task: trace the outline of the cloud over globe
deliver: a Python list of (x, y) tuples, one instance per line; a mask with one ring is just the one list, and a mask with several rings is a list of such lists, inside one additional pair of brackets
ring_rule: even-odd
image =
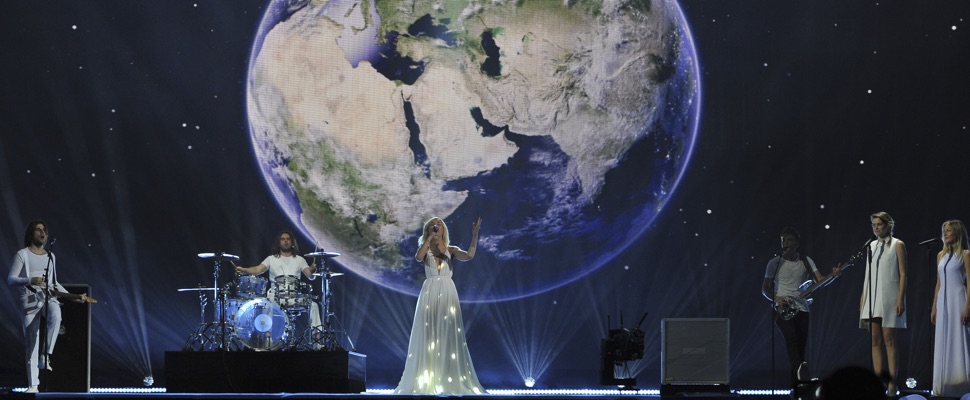
[(425, 274), (413, 257), (424, 221), (435, 215), (445, 219), (453, 244), (467, 249), (473, 220), (484, 219), (475, 260), (458, 264), (455, 279), (464, 301), (490, 301), (518, 298), (562, 286), (601, 267), (645, 231), (670, 198), (686, 167), (695, 140), (700, 98), (697, 61), (684, 17), (675, 1), (554, 0), (378, 1), (370, 0), (276, 1), (267, 9), (254, 44), (247, 86), (248, 111), (253, 148), (272, 193), (297, 226), (325, 250), (340, 252), (340, 266), (385, 287), (415, 295)]

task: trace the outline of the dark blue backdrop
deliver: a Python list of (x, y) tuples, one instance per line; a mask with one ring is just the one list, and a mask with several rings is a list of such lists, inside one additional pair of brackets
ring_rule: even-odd
[[(684, 1), (682, 5), (692, 29), (700, 59), (704, 95), (700, 135), (691, 164), (678, 192), (646, 234), (602, 269), (570, 285), (531, 298), (498, 304), (464, 305), (470, 350), (486, 388), (521, 388), (514, 343), (520, 333), (541, 342), (527, 359), (544, 359), (538, 387), (597, 387), (599, 342), (606, 332), (606, 316), (624, 311), (628, 325), (646, 310), (647, 355), (633, 366), (643, 388), (659, 384), (660, 318), (724, 317), (731, 318), (731, 374), (734, 387), (762, 388), (770, 385), (772, 331), (767, 306), (759, 291), (765, 263), (778, 250), (778, 229), (787, 224), (802, 229), (805, 250), (825, 271), (860, 247), (869, 235), (868, 214), (885, 209), (897, 219), (897, 236), (907, 242), (910, 256), (909, 327), (901, 336), (901, 374), (929, 382), (932, 338), (927, 309), (935, 276), (918, 241), (938, 235), (943, 219), (967, 219), (966, 157), (970, 134), (970, 54), (970, 4), (957, 0), (915, 5), (863, 2)], [(179, 349), (199, 320), (196, 298), (175, 289), (211, 282), (212, 268), (194, 255), (205, 250), (238, 253), (248, 265), (260, 262), (278, 229), (293, 229), (266, 188), (250, 149), (243, 94), (250, 47), (265, 1), (168, 1), (6, 2), (0, 25), (0, 82), (0, 197), (5, 215), (0, 221), (0, 259), (9, 260), (20, 246), (25, 222), (42, 217), (56, 236), (62, 281), (91, 283), (94, 298), (93, 380), (93, 386), (138, 386), (146, 373), (163, 376), (163, 351)], [(394, 387), (401, 372), (414, 300), (348, 274), (339, 284), (335, 304), (359, 351), (369, 355), (368, 387)], [(856, 327), (862, 267), (817, 296), (808, 356), (820, 374), (845, 364), (868, 364), (867, 335)], [(15, 302), (0, 304), (2, 354), (20, 355), (22, 339)], [(22, 364), (10, 356), (0, 363), (0, 385), (22, 385)], [(777, 365), (786, 363), (779, 338)]]

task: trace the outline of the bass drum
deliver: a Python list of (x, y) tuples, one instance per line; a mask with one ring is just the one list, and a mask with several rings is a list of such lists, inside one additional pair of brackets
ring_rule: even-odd
[(234, 320), (235, 333), (238, 340), (245, 346), (258, 351), (276, 350), (284, 347), (288, 342), (291, 326), (287, 316), (278, 305), (265, 298), (258, 298), (246, 302), (239, 308)]

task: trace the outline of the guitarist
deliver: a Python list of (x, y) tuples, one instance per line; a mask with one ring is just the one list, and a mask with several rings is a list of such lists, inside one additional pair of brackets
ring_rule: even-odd
[[(790, 374), (794, 388), (798, 381), (808, 381), (811, 377), (805, 357), (809, 328), (809, 305), (806, 300), (799, 297), (799, 286), (808, 279), (819, 281), (824, 279), (812, 259), (799, 253), (800, 235), (794, 227), (784, 227), (780, 233), (782, 254), (770, 260), (767, 266), (761, 292), (768, 300), (773, 301), (776, 310), (786, 307), (794, 307), (797, 311), (791, 319), (785, 319), (775, 315), (775, 323), (785, 340), (791, 370)], [(832, 269), (832, 274), (836, 276), (842, 273), (840, 265)]]
[[(72, 295), (56, 280), (55, 257), (44, 248), (48, 238), (47, 226), (41, 219), (29, 222), (24, 235), (24, 248), (15, 254), (7, 280), (9, 285), (18, 287), (21, 300), (21, 309), (23, 313), (23, 325), (26, 341), (26, 352), (29, 384), (27, 392), (36, 392), (39, 384), (39, 369), (52, 370), (47, 356), (53, 352), (61, 321), (61, 309), (57, 297), (65, 297), (81, 303), (87, 301), (86, 294)], [(39, 356), (40, 340), (39, 333), (42, 319), (46, 319), (46, 340), (47, 348)]]

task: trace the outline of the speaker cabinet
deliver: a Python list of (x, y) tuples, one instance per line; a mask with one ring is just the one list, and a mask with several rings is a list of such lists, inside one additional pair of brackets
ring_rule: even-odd
[(661, 355), (662, 359), (661, 372), (662, 376), (661, 385), (727, 385), (729, 381), (729, 320), (725, 318), (710, 318), (688, 319), (667, 318), (662, 320), (662, 344)]
[[(54, 392), (88, 392), (90, 388), (91, 346), (91, 305), (86, 303), (78, 303), (67, 300), (61, 300), (62, 321), (54, 351), (50, 356), (53, 372), (41, 370), (43, 380), (46, 375), (47, 391)], [(85, 284), (62, 284), (70, 293), (79, 294), (86, 293), (91, 296), (90, 286)]]

